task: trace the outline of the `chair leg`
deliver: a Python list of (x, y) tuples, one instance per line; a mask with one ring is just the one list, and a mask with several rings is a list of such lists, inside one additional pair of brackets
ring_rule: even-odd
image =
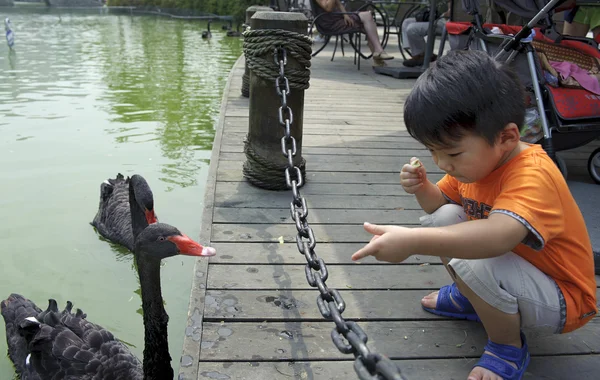
[(333, 61), (337, 48), (338, 44), (338, 40), (339, 38), (340, 37), (336, 36), (336, 41), (333, 52), (331, 59), (331, 61)]
[[(356, 36), (357, 35), (353, 34), (349, 36), (351, 42), (353, 38), (355, 41), (354, 46), (357, 46), (356, 41)], [(357, 53), (355, 48), (354, 55), (354, 65), (357, 65)]]
[(331, 36), (327, 35), (329, 36), (325, 36), (325, 40), (322, 47), (317, 50), (317, 51), (312, 54), (312, 57), (314, 57), (325, 48), (328, 44), (330, 40)]
[[(362, 42), (361, 35), (360, 33), (355, 34), (357, 35), (358, 42), (359, 52), (361, 51), (361, 46)], [(360, 70), (360, 65), (361, 57), (359, 53), (357, 58), (358, 60), (358, 70)]]

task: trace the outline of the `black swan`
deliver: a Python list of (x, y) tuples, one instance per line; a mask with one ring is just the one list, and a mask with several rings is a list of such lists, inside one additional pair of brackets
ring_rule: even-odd
[(194, 256), (211, 256), (215, 254), (214, 248), (203, 247), (170, 225), (158, 223), (150, 225), (139, 234), (136, 240), (134, 253), (141, 286), (145, 344), (143, 354), (143, 364), (109, 331), (87, 320), (86, 315), (79, 309), (73, 314), (71, 301), (62, 312), (58, 310), (56, 301), (51, 299), (47, 310), (42, 311), (31, 301), (17, 294), (11, 294), (9, 298), (0, 303), (1, 311), (5, 321), (9, 356), (22, 380), (52, 380), (56, 379), (87, 380), (103, 379), (144, 380), (160, 380), (173, 379), (167, 332), (168, 316), (163, 305), (160, 280), (161, 259), (180, 254)]
[(236, 27), (236, 30), (232, 30), (232, 29), (227, 30), (226, 35), (229, 37), (239, 37), (243, 34), (239, 31), (239, 23)]
[(210, 27), (211, 21), (208, 21), (207, 28), (207, 30), (202, 32), (202, 38), (206, 39), (207, 38), (211, 38), (212, 36), (210, 29)]
[(101, 183), (99, 208), (96, 215), (91, 223), (102, 236), (115, 243), (121, 244), (133, 252), (134, 244), (134, 237), (150, 224), (158, 222), (154, 211), (153, 194), (146, 180), (138, 174), (125, 178), (120, 172), (115, 179), (109, 179)]

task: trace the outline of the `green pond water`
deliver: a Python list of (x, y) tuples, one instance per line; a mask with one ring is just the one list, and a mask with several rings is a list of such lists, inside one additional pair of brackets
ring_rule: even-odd
[[(0, 18), (11, 17), (15, 35), (14, 51), (10, 52), (3, 35), (0, 41), (0, 253), (0, 299), (14, 292), (27, 296), (45, 310), (49, 298), (55, 298), (62, 308), (68, 299), (88, 313), (88, 319), (109, 329), (120, 339), (132, 345), (132, 349), (141, 359), (143, 348), (143, 329), (140, 290), (131, 254), (101, 239), (90, 224), (98, 208), (100, 182), (121, 172), (125, 175), (142, 174), (153, 189), (156, 211), (160, 220), (174, 225), (193, 238), (198, 237), (210, 156), (222, 94), (229, 71), (242, 51), (242, 39), (226, 37), (220, 23), (212, 23), (213, 38), (208, 41), (201, 38), (206, 22), (149, 16), (109, 15), (97, 11), (75, 12), (38, 9), (0, 8)], [(192, 257), (178, 256), (164, 261), (162, 271), (163, 295), (170, 318), (169, 340), (175, 373), (179, 367), (194, 261)], [(7, 352), (3, 320), (0, 333), (0, 379), (13, 379), (14, 371)]]

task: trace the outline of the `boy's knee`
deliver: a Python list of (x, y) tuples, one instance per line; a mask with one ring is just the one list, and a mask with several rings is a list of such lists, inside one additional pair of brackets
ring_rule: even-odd
[(466, 221), (467, 219), (462, 206), (454, 204), (445, 204), (429, 215), (422, 216), (420, 219), (422, 226), (427, 227), (441, 227), (455, 224)]

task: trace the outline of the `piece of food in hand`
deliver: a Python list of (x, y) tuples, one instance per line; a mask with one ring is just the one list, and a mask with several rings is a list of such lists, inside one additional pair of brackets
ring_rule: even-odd
[(415, 159), (415, 160), (411, 162), (411, 165), (414, 167), (421, 167), (422, 165), (419, 159)]

